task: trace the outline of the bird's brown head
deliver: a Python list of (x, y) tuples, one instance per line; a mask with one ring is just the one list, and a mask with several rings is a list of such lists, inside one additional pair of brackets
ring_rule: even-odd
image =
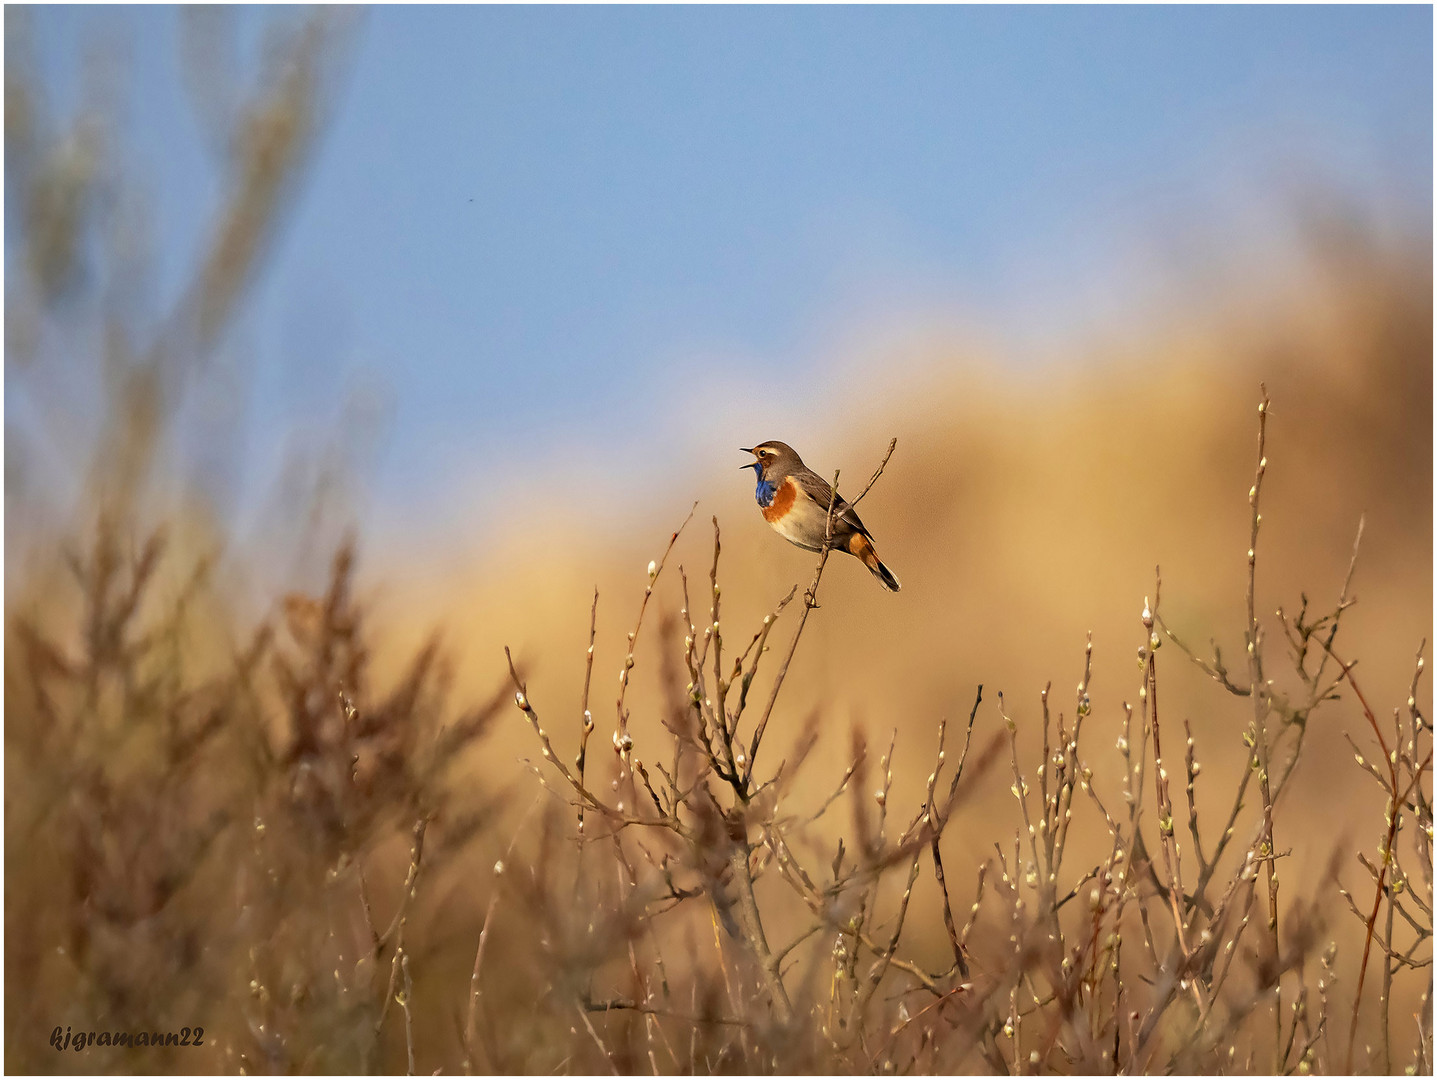
[(777, 481), (803, 468), (803, 463), (797, 452), (783, 442), (775, 441), (768, 441), (749, 448), (740, 448), (741, 452), (753, 454), (756, 460), (740, 468), (744, 469), (753, 468), (760, 481), (768, 480)]

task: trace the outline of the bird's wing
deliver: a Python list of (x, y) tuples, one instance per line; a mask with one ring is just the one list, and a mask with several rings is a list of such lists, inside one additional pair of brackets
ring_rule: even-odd
[(854, 509), (840, 496), (834, 499), (831, 485), (820, 476), (810, 470), (805, 469), (792, 475), (792, 478), (802, 491), (817, 504), (827, 510), (832, 498), (835, 523), (843, 521), (865, 537), (870, 535)]

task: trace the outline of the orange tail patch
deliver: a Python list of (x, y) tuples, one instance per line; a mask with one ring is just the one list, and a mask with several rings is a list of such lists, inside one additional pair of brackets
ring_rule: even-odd
[(898, 592), (901, 586), (897, 578), (881, 560), (869, 538), (860, 533), (853, 533), (849, 539), (848, 550), (865, 564), (884, 587), (894, 592)]
[(879, 561), (875, 550), (870, 540), (862, 534), (854, 532), (850, 537), (848, 547), (850, 552), (871, 567)]

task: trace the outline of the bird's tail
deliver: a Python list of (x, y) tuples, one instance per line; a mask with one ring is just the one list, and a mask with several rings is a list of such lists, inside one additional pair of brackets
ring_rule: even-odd
[(849, 551), (862, 561), (885, 588), (895, 593), (900, 591), (901, 584), (891, 570), (882, 562), (869, 538), (860, 533), (854, 533), (849, 540)]

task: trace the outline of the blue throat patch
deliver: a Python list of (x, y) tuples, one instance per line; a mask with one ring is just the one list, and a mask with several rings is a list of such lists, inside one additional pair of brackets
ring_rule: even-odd
[(756, 488), (756, 500), (761, 507), (768, 508), (772, 503), (778, 487), (776, 483), (765, 480), (760, 475)]

